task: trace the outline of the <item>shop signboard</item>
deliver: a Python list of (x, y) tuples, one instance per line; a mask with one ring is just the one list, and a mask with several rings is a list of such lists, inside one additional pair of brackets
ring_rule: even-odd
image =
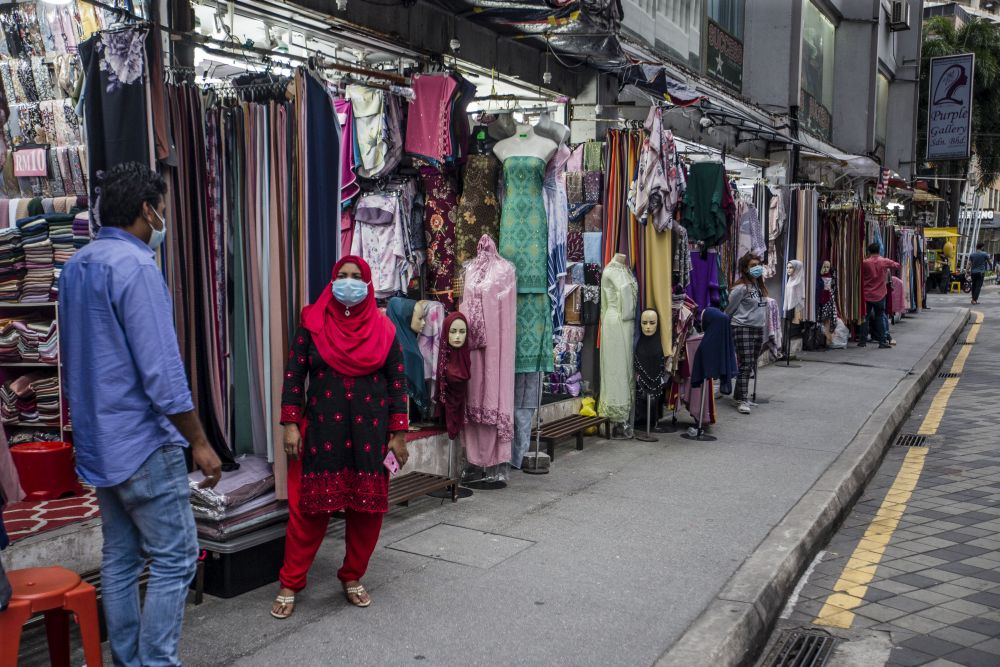
[(17, 177), (46, 177), (48, 172), (47, 169), (47, 155), (45, 147), (17, 148), (13, 153), (13, 159), (14, 175)]
[(742, 42), (723, 29), (720, 25), (709, 19), (707, 33), (707, 73), (715, 79), (737, 91), (742, 92), (743, 52), (743, 46)]
[(800, 119), (802, 127), (806, 130), (824, 140), (829, 141), (832, 137), (832, 116), (829, 110), (803, 88), (801, 91), (802, 95), (802, 104), (800, 112)]
[(972, 94), (974, 77), (975, 55), (965, 54), (932, 58), (929, 71), (927, 160), (969, 159), (971, 146)]

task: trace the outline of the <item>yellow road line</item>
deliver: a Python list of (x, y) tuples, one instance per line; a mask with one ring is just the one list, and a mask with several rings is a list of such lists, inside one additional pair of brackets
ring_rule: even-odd
[[(891, 487), (862, 538), (850, 557), (833, 589), (834, 593), (829, 596), (812, 624), (846, 629), (852, 626), (855, 616), (852, 610), (863, 604), (868, 585), (871, 581), (917, 484), (925, 462), (927, 448), (913, 448), (908, 451)], [(944, 414), (948, 401), (958, 383), (958, 378), (947, 378), (937, 392), (918, 432), (927, 435), (936, 433)], [(951, 368), (952, 373), (962, 373), (972, 346), (964, 346), (956, 356)], [(981, 312), (974, 312), (976, 319), (965, 341), (974, 343), (984, 317)]]

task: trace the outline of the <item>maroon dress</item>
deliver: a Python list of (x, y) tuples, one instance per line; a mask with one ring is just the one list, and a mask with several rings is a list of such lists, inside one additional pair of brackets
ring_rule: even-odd
[(365, 512), (387, 512), (389, 480), (383, 461), (388, 452), (389, 434), (408, 430), (407, 386), (401, 346), (394, 342), (383, 366), (370, 376), (346, 377), (332, 370), (319, 353), (308, 330), (301, 326), (293, 340), (286, 369), (282, 398), (281, 422), (303, 424), (302, 475), (300, 505), (304, 512), (329, 512), (347, 509)]

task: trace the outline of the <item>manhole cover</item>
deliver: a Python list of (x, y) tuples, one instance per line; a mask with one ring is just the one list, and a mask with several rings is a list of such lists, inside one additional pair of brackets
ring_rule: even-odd
[(926, 436), (911, 434), (900, 434), (895, 441), (894, 446), (901, 447), (921, 447), (926, 446)]
[(961, 373), (947, 372), (939, 373), (938, 376), (940, 378), (959, 378)]
[(430, 558), (488, 570), (533, 545), (532, 541), (446, 524), (438, 524), (429, 528), (391, 544), (387, 548)]
[(786, 632), (784, 637), (780, 640), (773, 654), (774, 658), (766, 663), (766, 667), (821, 667), (826, 664), (837, 640), (823, 632), (796, 630)]

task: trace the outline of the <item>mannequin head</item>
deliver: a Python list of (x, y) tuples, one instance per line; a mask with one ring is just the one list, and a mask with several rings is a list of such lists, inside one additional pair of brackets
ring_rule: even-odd
[(414, 308), (410, 323), (410, 327), (415, 333), (419, 334), (424, 330), (427, 306), (427, 301), (418, 301)]
[(829, 274), (831, 271), (831, 265), (830, 261), (824, 261), (821, 268), (821, 274), (826, 275), (824, 274)]
[(795, 270), (793, 263), (789, 261), (786, 267), (786, 273), (789, 277), (793, 275)]
[(642, 312), (640, 323), (642, 334), (645, 336), (652, 336), (657, 334), (658, 330), (658, 315), (657, 311), (649, 309)]
[(467, 339), (468, 330), (466, 321), (460, 317), (452, 322), (447, 333), (449, 347), (459, 349), (465, 346)]

